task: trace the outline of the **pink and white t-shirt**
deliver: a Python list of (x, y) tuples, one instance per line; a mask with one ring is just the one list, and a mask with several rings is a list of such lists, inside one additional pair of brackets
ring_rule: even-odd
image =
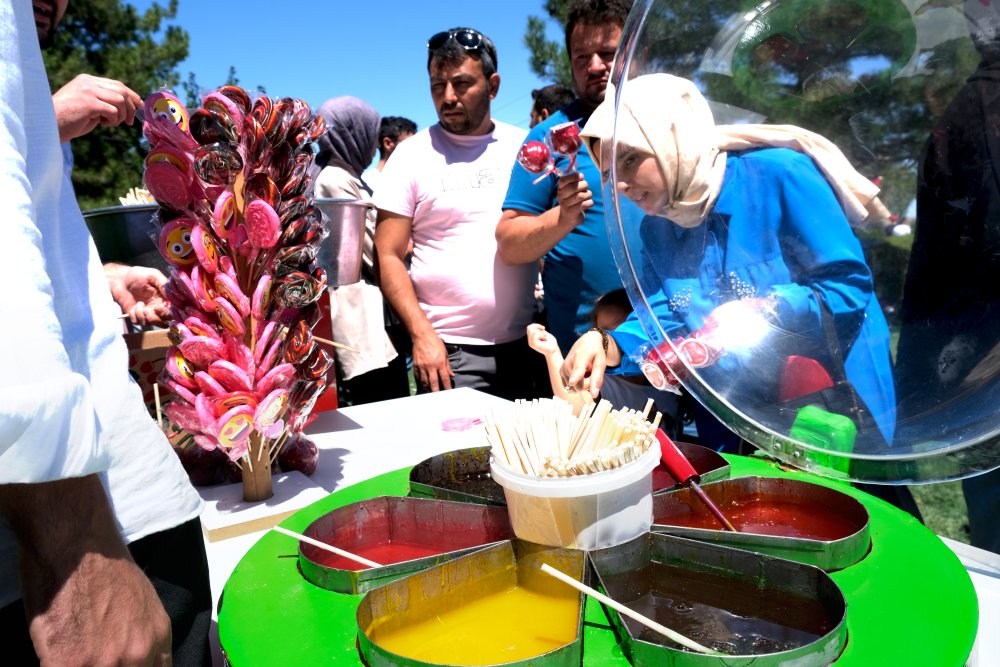
[(411, 218), (414, 249), (410, 274), (419, 303), (438, 335), (448, 344), (501, 344), (523, 337), (533, 312), (533, 288), (537, 272), (537, 263), (509, 266), (498, 257), (495, 231), (515, 158), (526, 131), (494, 120), (494, 130), (487, 135), (468, 136), (451, 134), (436, 124), (400, 144), (385, 167), (374, 200), (379, 209)]

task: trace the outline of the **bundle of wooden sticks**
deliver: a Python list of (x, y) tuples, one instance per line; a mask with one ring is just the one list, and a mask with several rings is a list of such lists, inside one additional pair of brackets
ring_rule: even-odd
[(648, 419), (654, 401), (648, 400), (643, 413), (630, 409), (613, 410), (610, 402), (602, 400), (590, 410), (583, 410), (579, 416), (573, 416), (573, 406), (559, 398), (516, 401), (511, 407), (501, 411), (493, 410), (485, 418), (486, 435), (496, 461), (516, 472), (539, 477), (564, 477), (587, 474), (611, 469), (638, 459), (652, 444), (662, 416), (658, 411), (651, 423)]

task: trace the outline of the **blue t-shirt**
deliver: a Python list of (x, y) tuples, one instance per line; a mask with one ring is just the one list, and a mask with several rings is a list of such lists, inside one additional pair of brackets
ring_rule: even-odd
[[(645, 217), (640, 228), (643, 244), (639, 281), (660, 328), (670, 337), (685, 336), (704, 325), (705, 317), (723, 303), (744, 298), (775, 296), (776, 308), (771, 318), (775, 331), (791, 333), (777, 336), (772, 355), (757, 351), (747, 360), (728, 353), (702, 374), (713, 377), (711, 384), (751, 390), (745, 400), (775, 401), (780, 365), (790, 353), (819, 360), (827, 368), (833, 368), (822, 326), (817, 291), (831, 312), (839, 340), (845, 343), (844, 371), (876, 419), (887, 442), (891, 442), (895, 423), (895, 401), (890, 358), (889, 331), (873, 287), (871, 273), (859, 244), (829, 183), (808, 155), (783, 147), (728, 153), (724, 181), (715, 205), (701, 226), (685, 229), (661, 217)], [(617, 372), (632, 374), (640, 372), (634, 356), (648, 337), (634, 312), (612, 335), (625, 355)]]
[[(597, 297), (623, 286), (611, 252), (605, 223), (600, 174), (586, 149), (582, 147), (577, 158), (577, 170), (583, 173), (593, 194), (594, 205), (586, 212), (584, 221), (562, 239), (544, 258), (543, 281), (548, 330), (556, 337), (565, 354), (580, 335), (590, 328), (590, 314)], [(506, 197), (502, 206), (504, 210), (513, 209), (537, 216), (558, 205), (556, 195), (558, 178), (552, 173), (537, 184), (531, 183), (537, 178), (515, 162)], [(526, 141), (542, 141), (550, 127), (572, 120), (584, 125), (590, 114), (577, 100), (529, 131)], [(561, 169), (568, 168), (569, 159), (556, 155), (556, 166)]]

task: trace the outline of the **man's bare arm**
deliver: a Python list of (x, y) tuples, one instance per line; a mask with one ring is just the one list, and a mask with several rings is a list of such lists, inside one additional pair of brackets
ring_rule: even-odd
[(133, 561), (119, 533), (104, 488), (96, 475), (42, 483), (0, 485), (0, 511), (16, 538), (19, 547), (23, 600), (33, 644), (42, 665), (169, 665), (171, 660), (171, 624), (150, 581)]
[(452, 373), (448, 362), (447, 351), (419, 304), (405, 262), (410, 243), (412, 228), (412, 218), (381, 210), (378, 214), (375, 237), (375, 243), (379, 269), (379, 283), (384, 296), (406, 327), (412, 339), (414, 373), (416, 381), (434, 391), (451, 388)]
[(559, 205), (539, 215), (513, 209), (504, 210), (496, 230), (499, 257), (508, 265), (523, 264), (539, 260), (584, 220), (586, 210), (593, 206), (592, 194), (582, 174), (575, 173), (560, 178), (557, 193)]

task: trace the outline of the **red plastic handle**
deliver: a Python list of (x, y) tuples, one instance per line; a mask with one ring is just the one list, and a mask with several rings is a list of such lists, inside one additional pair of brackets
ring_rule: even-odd
[(669, 437), (662, 430), (657, 429), (656, 435), (661, 449), (661, 460), (673, 478), (683, 485), (687, 485), (690, 481), (699, 482), (700, 477), (692, 465), (680, 451)]

